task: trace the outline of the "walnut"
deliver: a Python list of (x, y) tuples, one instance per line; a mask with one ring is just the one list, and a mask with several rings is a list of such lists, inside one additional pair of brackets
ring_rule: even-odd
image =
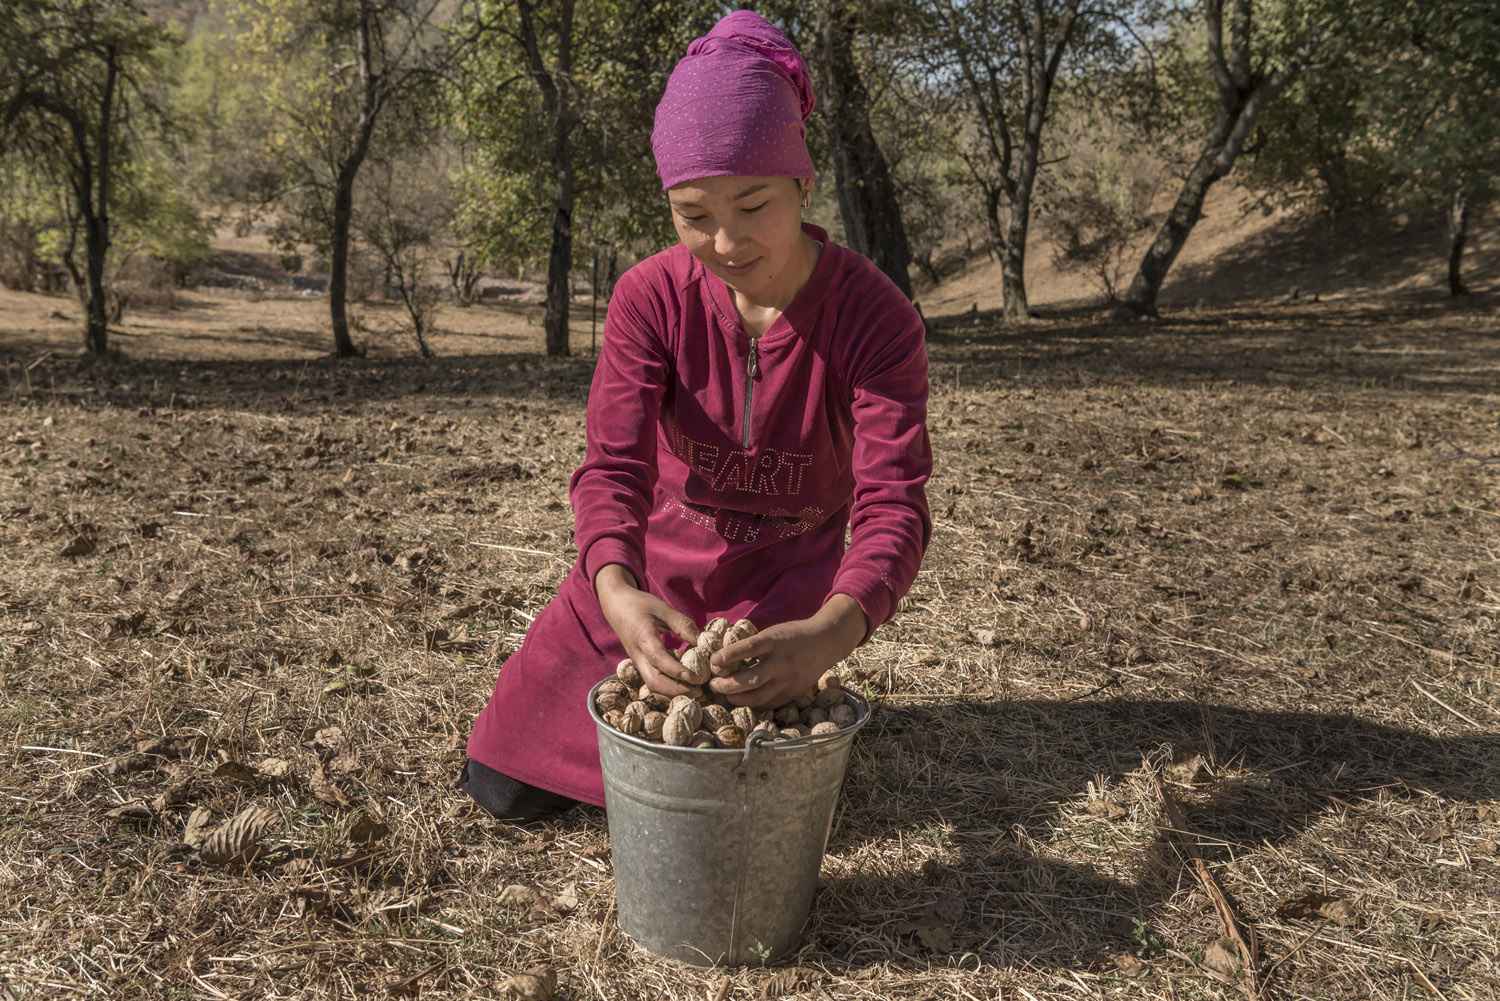
[(818, 691), (815, 686), (794, 699), (791, 704), (795, 706), (799, 711), (813, 705), (818, 695)]
[(753, 658), (749, 660), (737, 660), (718, 665), (709, 664), (711, 673), (714, 677), (731, 677), (755, 665), (759, 662)]
[(644, 682), (639, 669), (632, 659), (627, 657), (619, 662), (616, 669), (616, 678), (628, 688), (632, 690), (638, 689)]
[(832, 688), (842, 689), (843, 685), (840, 677), (835, 669), (828, 669), (818, 680), (816, 687), (820, 691)]
[(711, 749), (719, 747), (713, 734), (705, 730), (699, 730), (693, 734), (688, 746), (701, 749)]
[(800, 720), (800, 709), (793, 704), (789, 704), (775, 711), (774, 716), (774, 722), (783, 728), (797, 724)]
[(682, 679), (685, 684), (701, 685), (707, 682), (711, 676), (708, 661), (708, 655), (700, 648), (689, 648), (681, 653), (681, 663), (688, 674)]
[(756, 716), (755, 711), (749, 707), (740, 706), (732, 710), (731, 714), (733, 723), (747, 733), (754, 729), (759, 721)]
[(714, 736), (718, 747), (729, 749), (742, 748), (745, 744), (745, 733), (737, 726), (730, 724), (718, 727), (714, 731)]
[(598, 690), (598, 695), (628, 694), (630, 689), (622, 680), (617, 677), (603, 680), (600, 684)]
[(834, 723), (840, 727), (850, 726), (856, 721), (857, 715), (855, 708), (847, 704), (841, 704), (828, 710), (828, 721)]
[(721, 727), (730, 725), (734, 722), (730, 711), (720, 704), (710, 704), (702, 707), (702, 726), (706, 729), (717, 731)]
[(624, 715), (622, 711), (618, 710), (610, 710), (600, 714), (607, 724), (613, 728), (618, 729), (622, 720)]
[(843, 688), (831, 687), (819, 691), (813, 701), (813, 706), (826, 710), (842, 704), (844, 700)]
[(642, 685), (636, 697), (647, 704), (650, 709), (665, 711), (670, 702), (668, 698), (653, 691), (647, 685)]
[(826, 721), (812, 727), (810, 733), (815, 736), (839, 732), (841, 728), (837, 723)]
[[(644, 729), (644, 714), (632, 714), (627, 712), (622, 715), (616, 728), (622, 733), (631, 736), (641, 736)], [(639, 702), (632, 705), (639, 705)]]
[(634, 716), (638, 718), (643, 719), (650, 710), (649, 704), (638, 700), (630, 702), (624, 710), (624, 715), (629, 716)]
[(688, 722), (690, 730), (696, 730), (701, 726), (703, 718), (702, 706), (690, 696), (683, 695), (673, 698), (668, 709), (668, 716), (683, 715)]
[(797, 725), (791, 726), (780, 728), (780, 734), (783, 739), (796, 739), (807, 736), (807, 729)]
[(663, 728), (667, 717), (665, 713), (653, 710), (647, 713), (643, 719), (643, 736), (650, 740), (660, 742), (663, 738)]
[(610, 712), (623, 712), (631, 701), (629, 695), (622, 691), (600, 691), (596, 697), (596, 706), (601, 714), (606, 714)]
[(801, 714), (800, 724), (810, 727), (815, 727), (820, 724), (828, 721), (829, 715), (827, 711), (821, 708), (815, 706), (805, 710)]
[(682, 713), (672, 713), (667, 716), (662, 727), (662, 740), (666, 745), (682, 747), (688, 746), (696, 729)]
[(700, 633), (696, 646), (705, 663), (711, 655), (719, 650), (724, 642), (726, 632), (730, 626), (727, 619), (723, 617), (716, 617), (709, 622)]

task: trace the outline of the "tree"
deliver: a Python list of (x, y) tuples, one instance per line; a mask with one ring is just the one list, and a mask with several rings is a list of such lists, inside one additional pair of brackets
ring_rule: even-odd
[(912, 294), (910, 274), (911, 255), (895, 183), (872, 126), (870, 100), (856, 56), (856, 40), (861, 34), (894, 35), (894, 23), (887, 8), (874, 13), (847, 0), (823, 0), (815, 8), (815, 42), (809, 54), (816, 78), (820, 110), (833, 162), (840, 213), (848, 246), (873, 260), (909, 299)]
[(658, 249), (674, 238), (649, 145), (655, 105), (671, 69), (692, 38), (711, 27), (713, 6), (707, 3), (660, 4), (641, 0), (606, 0), (575, 6), (572, 0), (481, 0), (470, 15), (455, 114), (455, 132), (467, 146), (467, 162), (458, 175), (461, 241), (478, 249), (489, 266), (523, 268), (547, 261), (546, 351), (556, 356), (569, 354), (568, 312), (572, 274), (601, 246), (633, 252)]
[(971, 114), (979, 150), (962, 153), (973, 181), (982, 191), (990, 240), (1002, 265), (1002, 316), (1015, 322), (1029, 317), (1024, 268), (1031, 209), (1050, 97), (1064, 56), (1079, 29), (1081, 0), (1004, 0), (979, 0), (959, 5), (950, 0), (933, 0), (933, 8), (945, 45), (938, 61), (955, 75)]
[(1402, 5), (1400, 17), (1392, 20), (1395, 38), (1372, 54), (1363, 120), (1368, 124), (1355, 146), (1366, 157), (1382, 156), (1397, 182), (1392, 193), (1398, 202), (1445, 206), (1448, 217), (1447, 280), (1450, 295), (1467, 292), (1461, 274), (1471, 208), (1493, 202), (1500, 194), (1500, 136), (1493, 110), (1500, 95), (1500, 28), (1491, 5), (1473, 0), (1455, 0), (1441, 5)]
[[(122, 181), (139, 156), (147, 133), (164, 121), (157, 93), (166, 76), (166, 53), (178, 42), (175, 36), (154, 22), (136, 3), (122, 0), (18, 0), (0, 27), (0, 147), (8, 157), (23, 157), (41, 179), (62, 185), (69, 240), (62, 251), (85, 311), (84, 345), (89, 354), (102, 355), (108, 350), (106, 264), (115, 235), (113, 216), (122, 196)], [(86, 258), (78, 265), (71, 236), (81, 230)]]
[(1214, 100), (1211, 121), (1199, 145), (1196, 159), (1184, 180), (1175, 201), (1139, 265), (1116, 317), (1127, 321), (1156, 313), (1156, 300), (1166, 276), (1198, 219), (1209, 188), (1232, 169), (1261, 113), (1309, 63), (1349, 14), (1340, 15), (1334, 4), (1260, 3), (1263, 25), (1255, 19), (1255, 0), (1229, 0), (1227, 24), (1224, 0), (1203, 0), (1203, 59), (1213, 84)]
[(336, 356), (345, 357), (360, 353), (350, 337), (347, 310), (349, 269), (357, 177), (375, 143), (413, 132), (412, 128), (381, 128), (392, 118), (429, 106), (429, 94), (437, 87), (446, 53), (445, 38), (436, 20), (443, 0), (241, 0), (233, 19), (240, 33), (236, 40), (264, 90), (268, 152), (279, 180), (288, 237), (312, 244), (330, 255), (328, 299)]

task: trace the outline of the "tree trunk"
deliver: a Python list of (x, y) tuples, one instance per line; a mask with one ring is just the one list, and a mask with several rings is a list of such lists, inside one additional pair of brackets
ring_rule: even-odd
[(1462, 281), (1461, 272), (1462, 259), (1466, 243), (1468, 214), (1468, 204), (1466, 194), (1461, 185), (1455, 191), (1449, 214), (1448, 284), (1451, 296), (1465, 295), (1468, 291)]
[(107, 218), (95, 213), (88, 213), (85, 220), (86, 270), (87, 283), (85, 347), (89, 354), (98, 356), (106, 353), (108, 345), (107, 338), (107, 326), (108, 320), (104, 274), (106, 257), (109, 244)]
[(569, 335), (569, 311), (571, 300), (570, 282), (572, 250), (571, 214), (573, 209), (573, 164), (566, 137), (559, 136), (556, 158), (557, 178), (552, 244), (549, 259), (544, 325), (546, 352), (549, 356), (570, 356)]
[(334, 354), (338, 357), (353, 357), (359, 354), (350, 336), (347, 318), (347, 283), (350, 233), (352, 221), (352, 210), (354, 171), (346, 166), (339, 174), (336, 182), (331, 237), (331, 262), (329, 282), (329, 300), (331, 320), (335, 343)]
[(1221, 175), (1215, 166), (1223, 159), (1225, 141), (1231, 122), (1229, 115), (1221, 111), (1209, 139), (1185, 181), (1172, 208), (1138, 268), (1125, 297), (1116, 311), (1116, 318), (1130, 320), (1156, 315), (1156, 300), (1165, 278), (1199, 218), (1208, 189)]
[(114, 91), (117, 82), (118, 66), (116, 50), (111, 45), (106, 54), (106, 76), (101, 95), (100, 116), (95, 144), (97, 156), (97, 194), (89, 190), (87, 183), (82, 185), (83, 203), (81, 207), (85, 231), (87, 289), (85, 347), (89, 355), (102, 356), (108, 351), (107, 327), (108, 317), (104, 279), (105, 266), (110, 243), (109, 205), (112, 194), (110, 189), (112, 158), (111, 131), (113, 123)]
[(1250, 0), (1233, 0), (1226, 60), (1221, 0), (1208, 0), (1205, 4), (1209, 65), (1218, 93), (1218, 107), (1210, 134), (1175, 203), (1136, 272), (1122, 304), (1115, 310), (1115, 319), (1129, 321), (1157, 313), (1156, 301), (1166, 276), (1199, 217), (1207, 192), (1214, 182), (1228, 174), (1241, 151), (1260, 113), (1308, 63), (1322, 40), (1316, 35), (1305, 40), (1281, 68), (1266, 76), (1251, 73)]
[(875, 139), (869, 117), (868, 96), (853, 59), (852, 46), (854, 33), (848, 4), (835, 0), (823, 7), (819, 21), (819, 47), (821, 51), (821, 89), (835, 171), (835, 184), (848, 247), (870, 258), (909, 299), (912, 294), (910, 275), (911, 253), (901, 217), (899, 203), (886, 160)]

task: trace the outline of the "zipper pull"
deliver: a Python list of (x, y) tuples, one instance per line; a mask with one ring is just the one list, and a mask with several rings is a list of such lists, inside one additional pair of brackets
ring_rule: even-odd
[(758, 364), (758, 339), (751, 339), (747, 364), (747, 375), (752, 379), (758, 376), (759, 367)]

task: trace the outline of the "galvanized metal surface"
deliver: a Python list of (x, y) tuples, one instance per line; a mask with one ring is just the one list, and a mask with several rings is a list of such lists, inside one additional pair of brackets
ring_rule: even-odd
[(603, 721), (594, 705), (597, 687), (589, 693), (589, 711), (598, 729), (619, 924), (628, 936), (649, 951), (698, 966), (770, 963), (796, 949), (810, 909), (838, 795), (855, 732), (870, 718), (868, 702), (846, 691), (846, 702), (856, 710), (856, 722), (836, 734), (752, 745), (743, 750), (681, 748), (659, 745), (620, 733)]

